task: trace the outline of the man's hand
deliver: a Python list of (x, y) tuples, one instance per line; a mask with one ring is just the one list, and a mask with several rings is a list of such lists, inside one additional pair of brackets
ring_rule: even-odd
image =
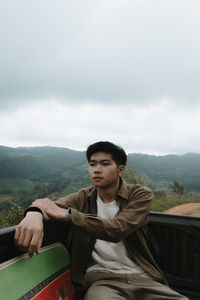
[(39, 254), (39, 250), (42, 244), (43, 236), (43, 217), (41, 213), (37, 212), (28, 212), (26, 216), (19, 224), (16, 229), (14, 239), (17, 246), (24, 249), (25, 250), (27, 250), (30, 257), (34, 255), (34, 253)]
[[(28, 211), (24, 219), (20, 223), (17, 227), (14, 238), (16, 245), (28, 251), (29, 255), (33, 257), (34, 253), (39, 254), (39, 250), (41, 246), (43, 238), (43, 216), (40, 212)], [(33, 202), (31, 206), (38, 207), (50, 217), (56, 220), (65, 220), (67, 215), (67, 210), (59, 207), (52, 201), (47, 198), (42, 199), (38, 199)]]
[(44, 212), (50, 217), (55, 220), (59, 220), (61, 221), (66, 219), (67, 215), (67, 210), (59, 207), (54, 202), (47, 198), (42, 198), (44, 199), (38, 199), (33, 202), (31, 206), (37, 207), (41, 209)]

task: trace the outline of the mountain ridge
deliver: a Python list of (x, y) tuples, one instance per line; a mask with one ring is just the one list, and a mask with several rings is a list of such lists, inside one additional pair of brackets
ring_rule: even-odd
[[(88, 165), (86, 160), (85, 151), (79, 151), (61, 147), (46, 146), (30, 147), (19, 147), (15, 148), (4, 146), (0, 146), (0, 179), (13, 178), (22, 178), (34, 181), (45, 182), (54, 181), (52, 180), (67, 177), (71, 180), (80, 180), (84, 177), (84, 183), (89, 181), (87, 170)], [(173, 180), (179, 181), (192, 191), (200, 191), (200, 154), (196, 153), (174, 154), (169, 154), (160, 156), (138, 153), (129, 153), (127, 167), (133, 169), (137, 170), (146, 181), (145, 183), (153, 189), (167, 188)]]

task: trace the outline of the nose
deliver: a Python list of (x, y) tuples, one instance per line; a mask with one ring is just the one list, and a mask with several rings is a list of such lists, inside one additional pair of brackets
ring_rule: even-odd
[(102, 171), (102, 169), (100, 165), (96, 165), (95, 168), (94, 172), (97, 173), (101, 173)]

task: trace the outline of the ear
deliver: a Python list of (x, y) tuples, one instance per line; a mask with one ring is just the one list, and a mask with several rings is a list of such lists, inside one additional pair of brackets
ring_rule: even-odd
[(120, 165), (118, 168), (119, 174), (119, 176), (122, 176), (125, 170), (125, 166), (124, 165)]

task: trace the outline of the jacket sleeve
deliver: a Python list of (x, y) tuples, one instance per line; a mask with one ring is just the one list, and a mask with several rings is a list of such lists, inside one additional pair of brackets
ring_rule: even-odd
[(94, 215), (88, 214), (84, 214), (80, 212), (74, 208), (71, 208), (71, 219), (73, 224), (83, 230), (90, 234), (95, 238), (104, 240), (112, 242), (118, 242), (122, 240), (131, 233), (137, 230), (142, 227), (147, 223), (148, 219), (149, 210), (151, 205), (152, 199), (152, 192), (147, 188), (143, 186), (139, 186), (131, 192), (129, 196), (128, 203), (118, 214), (115, 219), (105, 219)]
[[(56, 204), (60, 207), (66, 209), (70, 208), (79, 209), (80, 201), (79, 192), (78, 192), (71, 194), (65, 197), (62, 197), (55, 201)], [(28, 211), (38, 211), (42, 213), (43, 217), (43, 219), (45, 222), (51, 220), (51, 219), (48, 215), (43, 209), (32, 206), (31, 206), (27, 209), (26, 209), (24, 214), (25, 216)], [(71, 219), (71, 216), (68, 216), (70, 217), (65, 220), (67, 220)]]
[(78, 210), (79, 208), (80, 199), (79, 194), (81, 192), (77, 192), (72, 194), (71, 194), (65, 197), (62, 197), (56, 200), (55, 203), (60, 207), (65, 209), (72, 208), (73, 208)]

